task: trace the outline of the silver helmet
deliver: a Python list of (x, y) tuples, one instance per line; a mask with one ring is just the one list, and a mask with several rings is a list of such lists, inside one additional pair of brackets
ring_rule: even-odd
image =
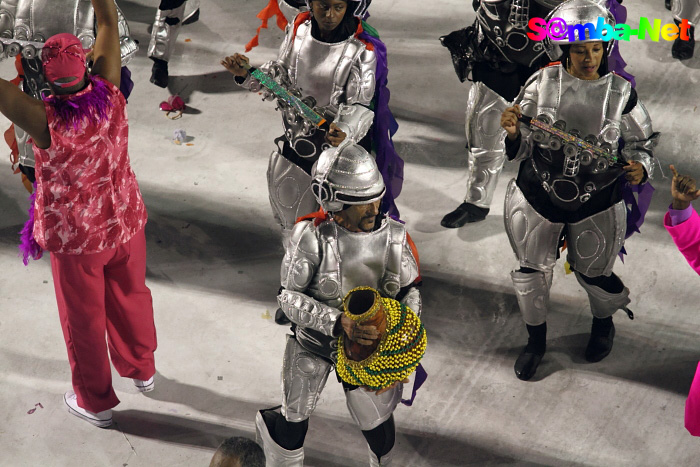
[[(567, 25), (566, 30), (561, 26), (562, 35), (556, 39), (549, 36), (544, 40), (547, 53), (551, 60), (558, 60), (563, 52), (560, 46), (577, 44), (596, 41), (604, 41), (600, 38), (591, 37), (589, 28), (582, 27), (589, 23), (596, 27), (599, 17), (603, 19), (604, 23), (614, 28), (616, 24), (615, 18), (605, 6), (607, 0), (567, 0), (550, 12), (546, 18), (548, 23), (554, 19), (561, 19)], [(608, 55), (611, 51), (615, 41), (612, 39), (606, 42), (606, 51)], [(580, 26), (574, 36), (575, 40), (571, 41), (569, 34), (570, 28)]]
[[(348, 5), (348, 9), (354, 8), (353, 16), (358, 18), (363, 19), (372, 0), (345, 0)], [(306, 0), (307, 7), (311, 10), (311, 2), (314, 0)]]
[(322, 152), (312, 170), (312, 192), (325, 212), (337, 212), (342, 210), (344, 205), (357, 205), (373, 203), (379, 200), (384, 196), (386, 189), (382, 176), (374, 159), (365, 149), (347, 139), (337, 147), (328, 148)]

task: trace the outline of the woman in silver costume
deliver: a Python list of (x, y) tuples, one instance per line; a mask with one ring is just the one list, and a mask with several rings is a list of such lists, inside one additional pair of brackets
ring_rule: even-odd
[[(652, 176), (653, 151), (658, 134), (653, 132), (649, 115), (628, 81), (607, 71), (607, 58), (612, 42), (593, 41), (584, 33), (573, 40), (551, 41), (548, 53), (560, 57), (561, 62), (542, 69), (531, 77), (514, 104), (502, 114), (501, 125), (507, 132), (506, 151), (509, 159), (522, 160), (517, 180), (511, 180), (507, 189), (504, 212), (505, 228), (521, 268), (511, 273), (519, 306), (529, 333), (528, 343), (514, 364), (517, 377), (526, 381), (534, 375), (546, 349), (546, 320), (553, 269), (562, 240), (566, 241), (567, 259), (579, 283), (587, 292), (593, 317), (591, 335), (585, 354), (589, 362), (599, 362), (611, 352), (615, 330), (611, 317), (616, 310), (623, 309), (630, 303), (629, 291), (612, 271), (615, 260), (622, 248), (627, 230), (627, 213), (622, 190), (626, 184), (633, 186), (643, 184)], [(564, 19), (569, 27), (596, 22), (599, 16), (614, 27), (614, 20), (606, 9), (588, 0), (569, 0), (554, 10), (550, 16)], [(600, 152), (584, 150), (574, 144), (562, 144), (562, 140), (539, 130), (531, 131), (518, 119), (524, 116), (533, 117), (581, 137)]]

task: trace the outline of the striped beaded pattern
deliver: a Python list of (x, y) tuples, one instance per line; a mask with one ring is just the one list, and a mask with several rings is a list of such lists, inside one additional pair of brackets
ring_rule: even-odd
[(366, 387), (375, 390), (380, 390), (406, 378), (415, 370), (423, 356), (427, 345), (427, 336), (424, 328), (419, 318), (411, 309), (395, 300), (388, 298), (382, 298), (383, 304), (387, 317), (387, 332), (382, 338), (377, 350), (365, 360), (358, 362), (353, 361), (347, 358), (344, 351), (344, 335), (339, 336), (336, 371), (342, 380), (353, 385)]

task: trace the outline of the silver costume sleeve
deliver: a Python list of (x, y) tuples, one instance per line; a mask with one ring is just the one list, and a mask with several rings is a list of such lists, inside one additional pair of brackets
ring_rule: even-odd
[(123, 13), (115, 1), (115, 5), (117, 9), (121, 57), (121, 65), (126, 66), (131, 60), (139, 49), (138, 44), (131, 38), (129, 25)]
[(643, 165), (649, 178), (653, 178), (653, 172), (655, 161), (653, 154), (653, 148), (657, 145), (660, 134), (653, 132), (651, 119), (647, 110), (640, 99), (635, 106), (629, 113), (622, 115), (621, 134), (624, 143), (624, 147), (621, 154), (628, 160), (637, 161)]
[(316, 273), (318, 267), (320, 263), (320, 248), (318, 239), (316, 235), (316, 230), (312, 221), (303, 221), (294, 225), (287, 246), (281, 269), (281, 285), (286, 289), (292, 291), (305, 291)]
[[(539, 91), (539, 79), (542, 71), (538, 71), (529, 78), (511, 105), (519, 105), (523, 115), (533, 117), (537, 117), (537, 106)], [(518, 161), (530, 156), (532, 152), (533, 142), (531, 138), (531, 131), (524, 125), (520, 125), (521, 139), (521, 144), (515, 156), (511, 161)]]
[(354, 61), (350, 71), (346, 88), (346, 97), (345, 102), (350, 105), (355, 104), (361, 104), (368, 106), (371, 102), (374, 96), (376, 80), (376, 74), (377, 58), (375, 53), (363, 47), (363, 49)]
[(284, 289), (278, 296), (278, 304), (285, 314), (291, 321), (300, 326), (318, 331), (328, 336), (332, 337), (335, 326), (342, 313), (339, 309), (329, 306), (314, 299), (301, 292), (298, 292)]
[(413, 311), (420, 317), (422, 310), (422, 300), (420, 292), (417, 287), (411, 287), (407, 293), (399, 302), (409, 307)]

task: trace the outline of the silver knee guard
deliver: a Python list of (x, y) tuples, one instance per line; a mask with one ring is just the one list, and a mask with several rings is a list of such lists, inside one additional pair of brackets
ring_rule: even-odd
[(369, 449), (369, 461), (370, 459), (369, 466), (372, 467), (382, 467), (389, 466), (393, 465), (393, 457), (392, 453), (393, 449), (389, 452), (382, 456), (379, 460), (375, 454), (370, 447)]
[(597, 318), (603, 319), (611, 316), (619, 309), (625, 309), (627, 305), (632, 301), (629, 298), (629, 289), (625, 286), (622, 292), (616, 294), (608, 292), (598, 287), (589, 284), (584, 281), (578, 271), (574, 272), (579, 283), (588, 294), (591, 311), (593, 315)]
[[(157, 10), (148, 50), (148, 57), (169, 61), (172, 52), (173, 44), (177, 39), (184, 15), (186, 4), (184, 3), (180, 7), (168, 10)], [(165, 21), (172, 18), (179, 20), (175, 25), (170, 25)]]
[(258, 444), (262, 446), (266, 462), (266, 466), (271, 467), (303, 467), (304, 451), (304, 447), (294, 450), (288, 450), (281, 447), (274, 441), (269, 433), (261, 413), (257, 411), (256, 418), (256, 440)]
[(508, 107), (508, 103), (500, 96), (482, 83), (475, 83), (470, 90), (466, 115), (466, 134), (469, 146), (468, 157), (468, 176), (466, 202), (470, 203), (483, 208), (489, 208), (505, 158), (505, 148), (504, 144), (505, 130), (500, 127), (500, 117), (503, 111)]
[(350, 390), (345, 389), (346, 401), (350, 413), (353, 419), (363, 432), (374, 429), (390, 418), (401, 398), (403, 389), (403, 384), (399, 383), (396, 387), (378, 396), (373, 392), (368, 392), (361, 388)]
[(700, 1), (696, 0), (673, 0), (672, 5), (672, 14), (675, 20), (681, 21), (686, 18), (692, 26), (697, 26), (700, 22)]
[(320, 394), (324, 387), (331, 368), (331, 363), (316, 355), (307, 351), (291, 336), (287, 336), (287, 343), (284, 357), (282, 375), (283, 401), (281, 414), (290, 422), (300, 422), (309, 418), (315, 408)]
[(611, 274), (615, 260), (623, 245), (626, 228), (626, 210), (624, 202), (620, 201), (606, 210), (589, 217), (577, 223), (568, 224), (567, 243), (568, 261), (573, 269), (588, 277), (607, 276)]
[(550, 222), (542, 216), (531, 206), (517, 186), (515, 180), (511, 180), (508, 186), (505, 199), (504, 216), (505, 227), (510, 243), (521, 266), (530, 268), (545, 272), (551, 271), (555, 265), (558, 242), (564, 224)]
[(275, 219), (280, 223), (283, 229), (292, 229), (298, 217), (317, 211), (319, 207), (311, 189), (311, 177), (298, 166), (284, 157), (279, 152), (275, 151), (271, 154), (267, 173), (269, 197)]
[(532, 273), (525, 273), (517, 271), (512, 271), (511, 276), (516, 293), (516, 297), (524, 321), (531, 326), (537, 326), (543, 324), (546, 320), (547, 313), (549, 306), (549, 294), (551, 283), (547, 276), (544, 272), (539, 271)]

